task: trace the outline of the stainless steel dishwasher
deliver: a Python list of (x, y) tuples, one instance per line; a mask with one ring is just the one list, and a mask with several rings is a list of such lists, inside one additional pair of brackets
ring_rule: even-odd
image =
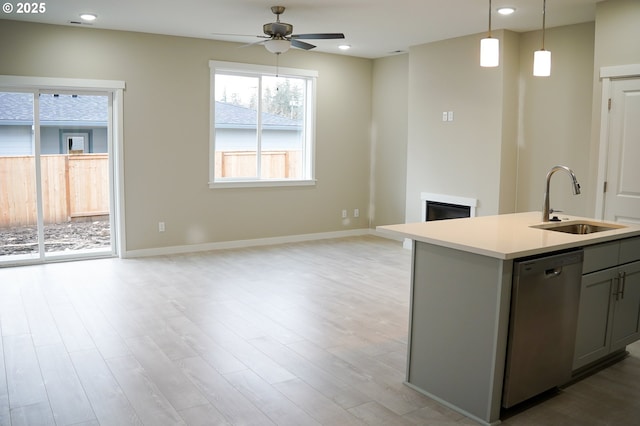
[(510, 319), (502, 406), (508, 408), (543, 392), (568, 382), (571, 377), (578, 313), (583, 255), (582, 249), (569, 252), (514, 262), (514, 267)]

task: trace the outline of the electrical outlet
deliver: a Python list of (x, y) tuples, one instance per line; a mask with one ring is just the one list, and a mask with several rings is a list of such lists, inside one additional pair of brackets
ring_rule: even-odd
[(343, 219), (347, 218), (347, 210), (345, 209), (343, 209), (341, 214)]
[(161, 232), (165, 232), (165, 222), (158, 222), (158, 231)]
[(357, 208), (355, 209), (354, 209), (353, 213), (353, 217), (355, 218), (359, 217), (359, 209)]
[(448, 115), (447, 111), (443, 111), (442, 114), (442, 121), (444, 122), (448, 121)]

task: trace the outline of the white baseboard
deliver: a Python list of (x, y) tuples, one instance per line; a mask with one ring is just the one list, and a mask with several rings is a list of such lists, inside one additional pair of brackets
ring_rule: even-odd
[(178, 254), (228, 249), (282, 244), (289, 243), (338, 238), (367, 235), (375, 235), (387, 238), (383, 235), (379, 234), (373, 229), (365, 228), (343, 231), (338, 231), (321, 233), (305, 234), (276, 237), (242, 240), (186, 245), (134, 250), (130, 250), (122, 253), (122, 258), (131, 258)]

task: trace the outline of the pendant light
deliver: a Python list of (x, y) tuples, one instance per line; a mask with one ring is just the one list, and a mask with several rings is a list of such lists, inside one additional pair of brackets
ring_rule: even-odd
[(541, 76), (543, 77), (550, 76), (551, 64), (551, 52), (545, 49), (545, 38), (546, 16), (546, 0), (543, 0), (543, 15), (542, 38), (542, 46), (541, 50), (535, 51), (534, 55), (533, 76)]
[(491, 26), (492, 4), (491, 0), (489, 0), (489, 20), (488, 37), (481, 39), (480, 66), (483, 67), (497, 67), (499, 64), (499, 39), (491, 37)]

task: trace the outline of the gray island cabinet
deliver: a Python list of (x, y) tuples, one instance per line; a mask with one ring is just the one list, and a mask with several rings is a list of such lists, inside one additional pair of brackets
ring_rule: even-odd
[(577, 333), (573, 367), (576, 370), (600, 360), (625, 348), (629, 344), (640, 338), (640, 237), (588, 246), (584, 250), (584, 260)]
[[(514, 260), (580, 248), (585, 249), (574, 369), (583, 368), (616, 351), (623, 350), (625, 345), (638, 338), (638, 318), (640, 307), (640, 227), (632, 226), (586, 235), (576, 235), (534, 228), (540, 222), (540, 212), (512, 214), (383, 226), (376, 228), (383, 234), (408, 238), (413, 241), (409, 336), (406, 384), (432, 398), (483, 424), (499, 424), (508, 339)], [(564, 221), (588, 219), (563, 216)], [(605, 251), (610, 261), (602, 262), (602, 255)], [(592, 278), (601, 273), (610, 274)]]

